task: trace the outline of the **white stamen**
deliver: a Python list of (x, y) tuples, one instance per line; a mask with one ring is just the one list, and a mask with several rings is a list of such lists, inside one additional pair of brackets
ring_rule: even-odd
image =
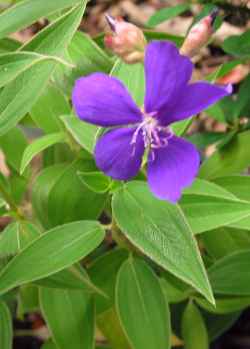
[(168, 146), (168, 140), (171, 138), (173, 134), (169, 126), (163, 126), (159, 125), (157, 118), (155, 118), (156, 112), (148, 114), (144, 114), (144, 120), (139, 124), (134, 133), (131, 141), (131, 145), (134, 145), (132, 155), (133, 157), (135, 154), (135, 145), (140, 131), (142, 132), (142, 136), (145, 148), (150, 148), (152, 156), (152, 161), (154, 161), (155, 155), (153, 149), (157, 149)]

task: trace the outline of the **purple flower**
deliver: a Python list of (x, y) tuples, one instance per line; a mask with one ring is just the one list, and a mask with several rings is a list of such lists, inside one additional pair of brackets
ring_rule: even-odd
[(145, 63), (146, 88), (144, 109), (140, 110), (135, 103), (122, 83), (117, 79), (101, 73), (95, 73), (77, 80), (73, 92), (72, 99), (75, 110), (80, 119), (96, 125), (114, 128), (107, 132), (98, 140), (95, 150), (96, 165), (105, 173), (115, 179), (122, 180), (129, 180), (137, 174), (141, 166), (143, 156), (146, 150), (148, 154), (148, 162), (147, 166), (148, 182), (151, 190), (158, 198), (176, 202), (180, 198), (182, 189), (191, 184), (198, 171), (200, 161), (199, 154), (195, 147), (187, 141), (174, 135), (171, 130), (170, 124), (187, 118), (198, 113), (225, 96), (231, 93), (231, 86), (221, 87), (204, 82), (188, 83), (192, 74), (193, 66), (189, 58), (180, 55), (175, 45), (170, 42), (151, 42), (146, 48)]

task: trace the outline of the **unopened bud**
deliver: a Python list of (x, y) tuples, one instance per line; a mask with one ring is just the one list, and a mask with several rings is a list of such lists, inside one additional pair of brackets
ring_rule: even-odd
[(142, 62), (144, 58), (144, 51), (146, 44), (146, 40), (143, 33), (141, 29), (136, 26), (132, 24), (127, 22), (120, 18), (114, 18), (110, 15), (106, 15), (106, 19), (109, 25), (112, 32), (106, 35), (104, 40), (106, 47), (110, 49), (124, 61), (131, 64), (133, 63)]
[(192, 57), (198, 53), (201, 48), (205, 45), (206, 45), (210, 38), (213, 33), (213, 24), (215, 20), (218, 13), (218, 10), (216, 9), (209, 15), (203, 18), (196, 24), (192, 27), (185, 40), (180, 50), (180, 53), (187, 56)]

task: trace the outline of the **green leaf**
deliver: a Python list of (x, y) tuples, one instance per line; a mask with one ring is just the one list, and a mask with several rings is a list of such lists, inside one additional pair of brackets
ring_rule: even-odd
[(49, 194), (57, 180), (62, 174), (65, 170), (66, 166), (63, 164), (56, 164), (58, 165), (51, 166), (44, 169), (42, 171), (37, 177), (33, 184), (32, 189), (32, 202), (33, 210), (37, 217), (44, 227), (49, 227), (48, 208), (48, 198)]
[(170, 335), (171, 335), (169, 310), (159, 282), (156, 276), (144, 261), (137, 259), (130, 258), (123, 263), (117, 277), (116, 294), (116, 305), (119, 318), (123, 328), (133, 349), (149, 348), (153, 349), (166, 348), (170, 348)]
[(113, 76), (121, 80), (133, 97), (136, 103), (141, 107), (142, 107), (144, 103), (145, 85), (144, 68), (143, 64), (139, 63), (135, 64), (127, 64), (121, 61), (122, 60), (117, 60), (111, 72), (111, 76)]
[(49, 340), (44, 343), (41, 348), (42, 349), (58, 349), (58, 348), (50, 338)]
[(184, 311), (182, 318), (182, 335), (186, 349), (209, 349), (209, 343), (207, 330), (203, 319), (201, 314), (199, 310), (193, 302), (189, 302)]
[(6, 257), (13, 256), (18, 253), (23, 249), (31, 242), (38, 237), (39, 237), (40, 233), (36, 227), (32, 224), (27, 222), (22, 221), (20, 222), (16, 222), (9, 224), (1, 234), (0, 237), (0, 257)]
[(60, 0), (60, 3), (56, 2), (47, 0), (39, 1), (41, 0), (26, 0), (21, 2), (5, 11), (0, 15), (0, 38), (4, 37), (11, 33), (15, 32), (28, 26), (40, 18), (45, 17), (52, 13), (63, 9), (80, 3), (80, 0)]
[(54, 226), (76, 220), (85, 219), (97, 219), (103, 209), (106, 199), (106, 195), (102, 194), (97, 194), (87, 188), (80, 180), (76, 174), (80, 171), (86, 171), (95, 169), (92, 161), (82, 160), (78, 160), (67, 166), (55, 182), (48, 195), (47, 209), (50, 226)]
[[(104, 206), (106, 199), (106, 195), (102, 194), (97, 194), (87, 188), (80, 180), (77, 175), (78, 171), (84, 171), (84, 172), (96, 170), (93, 161), (80, 159), (71, 164), (56, 165), (46, 168), (42, 171), (36, 179), (32, 188), (32, 200), (34, 211), (44, 227), (50, 227), (76, 220), (85, 219), (94, 219), (99, 216)], [(87, 197), (89, 201), (85, 201)], [(65, 204), (62, 206), (62, 202)]]
[(239, 199), (230, 200), (219, 197), (200, 195), (194, 195), (184, 195), (183, 196), (180, 202), (180, 205), (194, 233), (196, 234), (213, 229), (236, 222), (245, 217), (248, 217), (250, 212), (250, 203), (238, 200)]
[(250, 304), (250, 297), (239, 297), (223, 296), (225, 297), (216, 298), (216, 306), (214, 306), (209, 303), (203, 298), (199, 297), (195, 297), (195, 300), (200, 307), (211, 313), (218, 314), (227, 314), (235, 312), (243, 309), (249, 306)]
[[(30, 110), (37, 100), (42, 91), (46, 85), (57, 63), (52, 62), (42, 61), (21, 74), (4, 88), (0, 92), (1, 103), (0, 108), (0, 135), (5, 133), (17, 124), (26, 113), (30, 111)], [(36, 51), (37, 53), (49, 55), (60, 55), (70, 41), (80, 22), (85, 8), (85, 2), (83, 6), (78, 6), (63, 16), (40, 32), (29, 42), (22, 47), (22, 51)]]
[(203, 233), (201, 236), (202, 241), (205, 248), (209, 255), (216, 259), (224, 257), (226, 255), (231, 254), (240, 250), (250, 249), (250, 236), (248, 231), (227, 227), (222, 227), (217, 229)]
[[(14, 128), (2, 136), (0, 136), (0, 148), (1, 148), (5, 155), (5, 159), (8, 166), (14, 169), (18, 172), (19, 172), (20, 165), (22, 157), (23, 152), (26, 147), (28, 144), (27, 140), (22, 130), (18, 128)], [(15, 142), (12, 141), (15, 140)]]
[(250, 185), (250, 177), (246, 175), (235, 175), (231, 176), (227, 176), (218, 178), (212, 181), (216, 184), (224, 188), (238, 198), (242, 200), (250, 201), (250, 193), (247, 189)]
[(181, 14), (186, 11), (190, 8), (190, 5), (188, 4), (180, 4), (180, 5), (169, 7), (164, 8), (158, 11), (151, 16), (147, 24), (148, 26), (153, 27), (162, 23), (163, 22), (180, 15)]
[(19, 75), (29, 69), (33, 66), (43, 61), (53, 61), (61, 63), (65, 62), (59, 59), (61, 58), (45, 55), (39, 54), (35, 52), (15, 52), (11, 53), (0, 54), (0, 88), (6, 85), (15, 79)]
[(100, 295), (95, 295), (96, 310), (98, 314), (102, 313), (114, 306), (115, 300), (115, 285), (118, 271), (121, 265), (128, 256), (127, 251), (120, 249), (114, 249), (102, 255), (93, 261), (88, 270), (89, 275), (93, 283), (106, 294), (108, 295), (108, 298), (101, 297)]
[(12, 323), (11, 315), (9, 310), (7, 306), (4, 302), (0, 301), (0, 348), (3, 349), (11, 349), (12, 347), (12, 338), (13, 334)]
[(71, 112), (71, 108), (68, 102), (65, 97), (60, 90), (53, 85), (49, 84), (46, 89), (32, 108), (30, 112), (31, 117), (35, 124), (40, 128), (46, 133), (51, 133), (61, 131), (63, 130), (63, 126), (59, 117), (63, 115), (69, 114)]
[(194, 287), (206, 297), (209, 301), (213, 302), (213, 298), (211, 290), (199, 252), (191, 230), (178, 206), (173, 205), (165, 201), (157, 200), (150, 192), (146, 183), (137, 181), (127, 183), (121, 190), (116, 191), (113, 197), (113, 213), (119, 227), (129, 240), (144, 253), (161, 266), (176, 276)]
[(108, 299), (107, 295), (93, 283), (91, 281), (87, 273), (79, 263), (68, 268), (54, 274), (46, 278), (35, 281), (35, 284), (48, 288), (64, 289), (71, 290), (83, 290), (87, 292), (96, 294), (102, 299)]
[(208, 272), (212, 287), (215, 293), (221, 294), (234, 295), (250, 295), (250, 272), (249, 265), (250, 253), (250, 249), (246, 251), (240, 251), (227, 256), (219, 260), (209, 268)]
[(12, 52), (18, 50), (21, 46), (22, 44), (18, 41), (11, 38), (4, 38), (0, 39), (0, 53), (7, 53)]
[(98, 131), (100, 128), (94, 125), (87, 123), (84, 122), (80, 120), (75, 116), (70, 116), (66, 115), (68, 116), (62, 116), (61, 119), (63, 122), (66, 128), (70, 133), (76, 142), (80, 145), (90, 153), (92, 154), (94, 151), (94, 149), (97, 137)]
[(171, 274), (165, 271), (161, 275), (160, 281), (163, 292), (169, 304), (170, 303), (177, 303), (182, 301), (188, 298), (189, 297), (190, 287), (184, 283), (182, 281)]
[(183, 192), (183, 194), (191, 194), (218, 197), (228, 199), (236, 199), (236, 196), (231, 193), (227, 190), (222, 187), (211, 182), (207, 181), (203, 179), (196, 178), (190, 187), (186, 188)]
[(236, 60), (232, 60), (228, 62), (221, 64), (218, 69), (217, 69), (212, 73), (207, 76), (206, 75), (206, 80), (213, 82), (229, 73), (231, 71), (238, 65), (242, 63), (243, 61), (242, 59), (238, 59)]
[(71, 347), (75, 349), (80, 349), (84, 348), (89, 349), (94, 349), (94, 340), (95, 320), (94, 305), (93, 298), (87, 293), (83, 291), (63, 290), (41, 288), (40, 293), (40, 297), (42, 312), (48, 326), (52, 334), (53, 340), (59, 349), (67, 349)]
[(113, 65), (113, 60), (107, 55), (105, 51), (98, 46), (95, 41), (90, 38), (90, 36), (82, 32), (78, 31), (75, 34), (66, 52), (65, 53), (65, 57), (70, 60), (74, 64), (74, 68), (72, 69), (62, 66), (58, 66), (54, 74), (55, 81), (62, 89), (68, 95), (70, 95), (74, 84), (76, 79), (80, 77), (85, 76), (94, 72), (100, 72), (109, 73)]
[(0, 292), (1, 294), (17, 286), (49, 276), (73, 264), (94, 250), (102, 241), (104, 237), (104, 232), (99, 224), (93, 221), (79, 221), (57, 227), (45, 233), (40, 237), (32, 242), (15, 257), (11, 261), (0, 274)]
[(171, 41), (175, 43), (177, 47), (181, 47), (184, 41), (184, 37), (182, 36), (173, 35), (165, 32), (162, 32), (150, 30), (144, 30), (143, 32), (147, 40), (147, 41), (158, 40), (166, 40)]
[(223, 147), (215, 152), (214, 154), (205, 161), (203, 163), (200, 169), (199, 177), (206, 179), (213, 179), (224, 176), (232, 174), (237, 174), (241, 172), (245, 169), (250, 165), (250, 153), (248, 150), (249, 139), (250, 135), (250, 130), (237, 134), (230, 143), (228, 143), (226, 147)]
[(23, 154), (22, 160), (20, 168), (20, 174), (23, 174), (24, 171), (31, 161), (36, 155), (44, 150), (49, 147), (57, 143), (64, 142), (65, 142), (65, 135), (62, 133), (53, 133), (41, 137), (37, 139), (27, 146)]
[(34, 285), (30, 284), (28, 284), (20, 287), (19, 291), (18, 304), (18, 308), (17, 312), (19, 316), (23, 316), (25, 314), (32, 312), (36, 312), (40, 310), (39, 308), (39, 304), (38, 287)]
[(236, 56), (250, 56), (250, 30), (243, 32), (243, 34), (239, 35), (230, 36), (223, 42), (222, 47), (225, 52)]
[[(128, 343), (127, 339), (121, 326), (117, 315), (114, 309), (115, 308), (109, 308), (108, 310), (98, 315), (97, 320), (97, 325), (98, 327), (107, 339), (110, 344), (112, 348), (127, 349), (131, 349), (131, 347)], [(104, 347), (103, 349), (109, 349)]]
[(110, 187), (112, 182), (110, 178), (110, 177), (105, 176), (103, 173), (99, 172), (95, 171), (97, 172), (78, 172), (78, 176), (83, 183), (91, 190), (97, 193), (104, 193), (108, 191)]

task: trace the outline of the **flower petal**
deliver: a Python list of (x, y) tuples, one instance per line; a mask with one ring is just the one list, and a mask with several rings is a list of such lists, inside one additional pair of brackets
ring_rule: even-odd
[[(170, 105), (177, 99), (180, 92), (187, 84), (191, 77), (193, 65), (189, 58), (179, 54), (177, 47), (172, 43), (164, 41), (154, 41), (147, 46), (145, 57), (146, 94), (145, 97), (145, 111), (148, 113), (158, 111), (166, 105)], [(167, 119), (168, 114), (164, 115)]]
[(140, 122), (142, 118), (140, 111), (124, 86), (119, 80), (102, 73), (95, 73), (85, 77), (76, 80), (72, 95), (72, 102), (77, 115), (81, 119), (90, 123), (106, 127), (130, 124)]
[[(230, 85), (221, 86), (212, 84), (205, 82), (197, 82), (187, 86), (179, 96), (179, 100), (171, 109), (167, 108), (165, 112), (169, 114), (168, 119), (168, 124), (174, 122), (187, 118), (196, 114), (207, 108), (213, 104), (217, 102), (224, 97), (230, 95), (232, 92), (232, 86)], [(163, 113), (163, 110), (160, 112)]]
[(154, 160), (148, 162), (148, 180), (150, 188), (152, 191), (158, 198), (168, 200), (174, 203), (178, 201), (181, 196), (181, 191), (187, 186), (191, 185), (198, 171), (200, 162), (200, 157), (198, 152), (194, 145), (179, 137), (173, 136), (169, 141), (168, 146), (155, 150)]
[(142, 136), (139, 132), (135, 144), (131, 145), (132, 138), (136, 128), (119, 128), (110, 131), (100, 138), (96, 145), (95, 152), (95, 157), (97, 166), (106, 174), (111, 177), (115, 179), (122, 180), (128, 180), (135, 176), (140, 169), (142, 158), (144, 151), (144, 145)]

